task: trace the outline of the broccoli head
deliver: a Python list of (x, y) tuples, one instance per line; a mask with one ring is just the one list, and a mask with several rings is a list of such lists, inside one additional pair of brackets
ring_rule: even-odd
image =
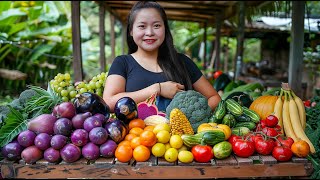
[(196, 91), (192, 90), (190, 90), (186, 91), (178, 92), (174, 97), (166, 109), (166, 118), (168, 118), (169, 120), (171, 110), (175, 108), (179, 109), (185, 114), (193, 128), (194, 132), (197, 132), (197, 129), (199, 125), (203, 123), (207, 123), (209, 119), (213, 112), (209, 105), (208, 106), (208, 102), (207, 98), (200, 93)]
[(20, 93), (19, 100), (21, 105), (24, 106), (25, 106), (26, 102), (30, 99), (37, 94), (37, 92), (31, 89), (27, 89)]

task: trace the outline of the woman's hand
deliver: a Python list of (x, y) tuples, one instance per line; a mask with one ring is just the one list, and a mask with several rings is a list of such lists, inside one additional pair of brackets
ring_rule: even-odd
[[(165, 97), (166, 98), (172, 99), (175, 95), (176, 93), (184, 90), (184, 85), (181, 84), (176, 82), (171, 81), (168, 81), (160, 83), (161, 89), (161, 93), (159, 89), (159, 91), (161, 96)], [(160, 90), (160, 87), (159, 88)]]

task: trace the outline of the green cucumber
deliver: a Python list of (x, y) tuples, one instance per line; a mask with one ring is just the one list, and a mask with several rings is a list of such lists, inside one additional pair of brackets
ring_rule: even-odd
[(218, 105), (216, 109), (215, 110), (214, 114), (216, 119), (222, 119), (226, 113), (226, 108), (225, 101), (223, 100), (221, 100)]
[(252, 122), (257, 123), (260, 121), (260, 116), (254, 111), (246, 107), (243, 107), (243, 114), (244, 114), (249, 117), (251, 118)]
[(222, 121), (221, 124), (223, 124), (227, 125), (231, 128), (235, 126), (236, 122), (236, 121), (233, 115), (229, 113), (224, 116)]
[(241, 105), (233, 99), (231, 98), (229, 99), (228, 99), (224, 102), (226, 102), (226, 106), (227, 110), (233, 114), (233, 115), (238, 116), (242, 115), (243, 111), (243, 109)]
[(183, 134), (181, 137), (183, 141), (184, 144), (188, 147), (192, 147), (199, 144), (204, 144), (213, 146), (214, 145), (225, 140), (225, 135), (223, 131), (217, 130), (206, 130), (193, 135), (187, 134)]
[(243, 114), (239, 116), (235, 116), (236, 121), (239, 122), (252, 122), (252, 119), (250, 117), (243, 113)]
[(237, 127), (247, 127), (248, 129), (253, 130), (256, 128), (256, 123), (252, 122), (239, 122), (234, 126)]
[(223, 119), (217, 119), (214, 114), (212, 115), (211, 115), (208, 121), (208, 123), (214, 123), (221, 124), (222, 120)]
[(249, 133), (250, 133), (250, 129), (246, 127), (233, 127), (235, 128), (231, 128), (232, 135), (233, 134), (240, 136), (243, 136)]

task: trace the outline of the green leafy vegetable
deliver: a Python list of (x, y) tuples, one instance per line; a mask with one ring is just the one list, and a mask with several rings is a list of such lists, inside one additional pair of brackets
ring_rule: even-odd
[(27, 118), (27, 114), (23, 114), (20, 112), (16, 110), (9, 105), (8, 106), (10, 109), (10, 111), (6, 119), (6, 123), (0, 130), (0, 147), (2, 147), (10, 142), (21, 132), (27, 129), (27, 122), (28, 122)]

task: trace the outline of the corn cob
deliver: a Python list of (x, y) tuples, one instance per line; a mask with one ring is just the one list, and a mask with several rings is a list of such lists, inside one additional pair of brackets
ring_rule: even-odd
[(189, 134), (193, 135), (194, 133), (193, 129), (189, 121), (183, 112), (177, 108), (175, 108), (170, 112), (170, 116), (169, 121), (170, 119), (171, 135), (179, 134), (177, 135)]

